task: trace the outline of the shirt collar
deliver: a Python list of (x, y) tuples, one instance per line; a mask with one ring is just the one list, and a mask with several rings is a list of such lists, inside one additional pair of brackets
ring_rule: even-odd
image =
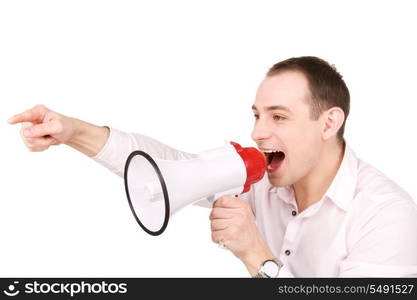
[(294, 190), (293, 190), (292, 186), (275, 187), (268, 181), (269, 186), (270, 184), (269, 191), (271, 193), (275, 193), (281, 199), (286, 203), (292, 205), (296, 206), (294, 194)]
[(357, 180), (357, 173), (358, 159), (352, 149), (347, 145), (345, 147), (344, 156), (338, 171), (330, 186), (325, 194), (330, 199), (343, 210), (346, 211), (350, 203), (354, 196), (356, 188)]
[[(343, 210), (346, 211), (352, 198), (353, 200), (357, 182), (357, 171), (358, 159), (352, 149), (346, 144), (342, 161), (340, 166), (331, 184), (325, 194), (323, 198), (327, 197)], [(275, 187), (271, 185), (269, 189), (269, 192), (278, 194), (286, 203), (290, 204), (294, 199), (294, 194), (292, 186), (279, 187)]]

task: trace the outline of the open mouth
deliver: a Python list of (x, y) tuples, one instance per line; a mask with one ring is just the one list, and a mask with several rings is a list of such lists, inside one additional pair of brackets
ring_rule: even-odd
[(265, 153), (267, 164), (267, 171), (268, 173), (272, 173), (279, 169), (283, 162), (285, 158), (285, 153), (281, 151), (275, 151), (277, 152)]

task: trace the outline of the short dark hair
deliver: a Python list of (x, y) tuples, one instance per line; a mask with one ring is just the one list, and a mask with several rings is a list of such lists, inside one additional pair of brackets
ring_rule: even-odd
[(312, 97), (311, 106), (311, 117), (316, 120), (317, 120), (323, 111), (336, 106), (342, 109), (345, 115), (345, 119), (337, 134), (340, 141), (344, 141), (343, 137), (346, 119), (349, 113), (350, 105), (350, 96), (349, 91), (341, 75), (332, 64), (331, 66), (327, 61), (320, 58), (312, 56), (304, 56), (300, 57), (293, 57), (277, 63), (272, 66), (267, 73), (267, 76), (272, 76), (285, 71), (297, 71), (303, 73), (308, 82), (310, 91)]

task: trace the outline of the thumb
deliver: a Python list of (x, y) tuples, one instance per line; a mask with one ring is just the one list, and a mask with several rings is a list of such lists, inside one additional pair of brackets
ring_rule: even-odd
[(51, 135), (58, 132), (57, 129), (56, 122), (58, 122), (54, 120), (49, 122), (39, 124), (32, 126), (26, 127), (23, 132), (24, 136), (33, 138), (36, 137), (42, 137), (47, 135)]
[(21, 124), (22, 126), (21, 127), (23, 131), (25, 129), (32, 126), (34, 124), (30, 122), (23, 122)]

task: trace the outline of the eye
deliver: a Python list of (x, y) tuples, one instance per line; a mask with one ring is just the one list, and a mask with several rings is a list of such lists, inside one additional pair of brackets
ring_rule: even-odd
[(257, 121), (259, 119), (259, 115), (258, 114), (254, 114), (254, 117)]
[(275, 115), (273, 116), (274, 120), (281, 121), (279, 120), (283, 120), (286, 118), (284, 117), (279, 115)]

